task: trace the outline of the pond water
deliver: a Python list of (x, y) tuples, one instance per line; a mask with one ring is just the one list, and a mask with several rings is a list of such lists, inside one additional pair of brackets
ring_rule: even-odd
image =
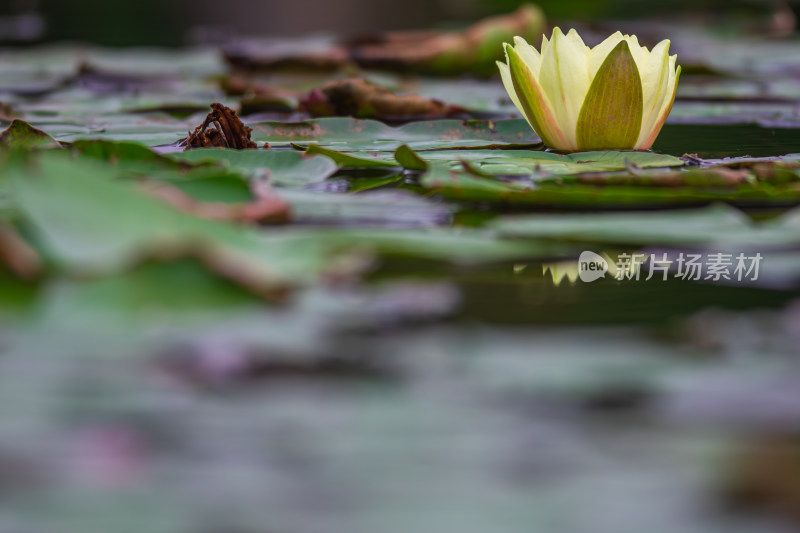
[[(334, 533), (452, 532), (784, 532), (797, 526), (800, 404), (800, 220), (799, 44), (795, 39), (728, 41), (698, 31), (673, 38), (687, 68), (672, 116), (651, 152), (547, 153), (493, 79), (419, 77), (366, 70), (363, 78), (463, 106), (468, 117), (397, 121), (309, 116), (295, 102), (338, 73), (250, 73), (244, 95), (225, 85), (236, 72), (215, 50), (116, 50), (62, 47), (3, 52), (0, 86), (5, 124), (20, 116), (4, 138), (0, 184), (0, 531), (159, 533), (245, 532)], [(239, 106), (261, 150), (177, 150), (177, 142), (204, 121), (210, 102)], [(584, 256), (598, 262), (606, 277), (583, 281)], [(688, 256), (697, 256), (705, 269), (695, 280), (684, 275)]]

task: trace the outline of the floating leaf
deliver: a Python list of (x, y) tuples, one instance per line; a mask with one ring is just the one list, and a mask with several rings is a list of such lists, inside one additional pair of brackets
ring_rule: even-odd
[(291, 285), (305, 283), (320, 276), (330, 261), (327, 243), (303, 233), (265, 235), (256, 231), (193, 217), (178, 211), (136, 189), (133, 184), (112, 181), (107, 178), (107, 168), (73, 160), (56, 153), (46, 153), (24, 166), (13, 166), (3, 171), (12, 182), (12, 193), (24, 218), (32, 227), (47, 253), (65, 268), (82, 273), (99, 273), (119, 271), (146, 257), (197, 257), (210, 268), (262, 294), (270, 295)]
[(293, 220), (298, 223), (337, 226), (341, 225), (365, 227), (394, 227), (398, 228), (443, 226), (451, 224), (453, 208), (424, 198), (404, 190), (367, 191), (361, 194), (323, 194), (307, 191), (281, 191), (282, 197), (292, 206)]
[(253, 140), (266, 141), (273, 146), (287, 146), (292, 143), (303, 144), (310, 142), (341, 151), (394, 151), (404, 143), (416, 150), (448, 148), (468, 148), (509, 145), (536, 145), (540, 142), (524, 120), (500, 120), (496, 121), (478, 120), (461, 121), (447, 120), (416, 122), (394, 128), (377, 121), (337, 117), (288, 123), (284, 122), (257, 122), (248, 124), (253, 127)]
[[(322, 155), (331, 159), (339, 166), (345, 168), (395, 168), (398, 166), (391, 162), (380, 159), (363, 157), (350, 153), (346, 153), (323, 147), (317, 144), (309, 144), (305, 151), (305, 155)], [(301, 147), (294, 145), (292, 146), (302, 149)]]
[(569, 154), (560, 154), (551, 152), (520, 150), (467, 150), (461, 151), (442, 150), (421, 152), (419, 156), (430, 163), (446, 163), (452, 170), (460, 167), (461, 161), (467, 161), (483, 173), (497, 175), (533, 175), (541, 176), (556, 175), (566, 175), (587, 172), (622, 170), (629, 168), (644, 168), (677, 167), (685, 165), (685, 161), (673, 156), (650, 152), (628, 151), (610, 151), (580, 152)]
[(227, 149), (195, 149), (190, 151), (169, 155), (176, 160), (195, 163), (218, 163), (232, 170), (252, 177), (259, 176), (267, 177), (271, 183), (284, 186), (302, 186), (323, 181), (333, 174), (337, 169), (336, 163), (330, 158), (323, 155), (313, 155), (307, 156), (291, 150), (248, 150), (244, 151)]
[(429, 166), (427, 162), (410, 148), (406, 145), (399, 146), (394, 154), (395, 160), (408, 170), (423, 171), (427, 170)]
[(60, 143), (43, 131), (32, 126), (28, 123), (19, 119), (14, 119), (7, 128), (0, 133), (0, 144), (14, 148), (35, 148), (40, 149), (57, 148), (61, 148)]
[[(464, 172), (438, 169), (423, 176), (422, 185), (448, 199), (465, 202), (548, 208), (584, 208), (597, 209), (674, 207), (699, 205), (722, 201), (744, 206), (784, 206), (796, 204), (800, 199), (800, 193), (793, 187), (780, 188), (765, 184), (761, 185), (749, 184), (737, 187), (715, 188), (646, 186), (639, 177), (627, 178), (631, 185), (601, 185), (602, 178), (595, 178), (596, 184), (577, 183), (563, 184), (549, 179), (534, 187), (529, 180), (502, 181)], [(638, 179), (640, 184), (633, 183)]]

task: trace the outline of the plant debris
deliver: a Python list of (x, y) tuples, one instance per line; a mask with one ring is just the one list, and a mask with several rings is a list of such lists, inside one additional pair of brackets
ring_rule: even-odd
[(736, 507), (753, 508), (768, 510), (787, 517), (800, 524), (800, 437), (796, 434), (780, 434), (759, 437), (750, 442), (737, 459), (732, 478), (725, 490), (726, 500)]
[(10, 105), (2, 102), (0, 102), (0, 121), (5, 122), (10, 122), (21, 117), (20, 113)]
[(358, 118), (407, 119), (449, 118), (466, 115), (467, 111), (463, 108), (447, 104), (441, 101), (413, 94), (396, 94), (388, 89), (371, 83), (359, 78), (332, 81), (311, 91), (300, 101), (299, 110), (307, 112), (314, 117), (337, 116), (350, 116)]
[(351, 49), (352, 58), (361, 67), (444, 75), (471, 72), (478, 74), (493, 74), (496, 70), (495, 61), (503, 42), (512, 42), (513, 36), (539, 37), (544, 27), (544, 16), (539, 7), (526, 3), (513, 13), (486, 18), (460, 32), (419, 31), (391, 32), (380, 36), (354, 43)]
[(223, 50), (224, 59), (234, 68), (241, 71), (264, 71), (287, 70), (316, 71), (328, 71), (337, 70), (345, 66), (349, 60), (349, 53), (346, 47), (334, 43), (326, 40), (288, 44), (284, 42), (264, 41), (255, 41), (251, 40), (234, 43)]
[(220, 103), (211, 103), (212, 110), (205, 119), (183, 142), (186, 150), (197, 148), (218, 148), (251, 149), (257, 148), (256, 143), (251, 140), (252, 128), (246, 127), (233, 110)]
[(39, 255), (12, 227), (4, 225), (0, 225), (0, 264), (20, 278), (24, 280), (31, 280), (37, 278), (42, 274), (43, 268)]
[(494, 61), (500, 58), (502, 42), (510, 42), (516, 35), (538, 39), (544, 29), (546, 18), (539, 7), (526, 3), (513, 13), (486, 18), (462, 31), (433, 31), (423, 30), (385, 33), (373, 36), (368, 36), (342, 43), (321, 39), (310, 42), (280, 43), (269, 41), (253, 41), (239, 42), (224, 49), (224, 56), (227, 62), (238, 71), (330, 71), (341, 70), (354, 64), (360, 67), (443, 75), (470, 73), (490, 75), (496, 72)]

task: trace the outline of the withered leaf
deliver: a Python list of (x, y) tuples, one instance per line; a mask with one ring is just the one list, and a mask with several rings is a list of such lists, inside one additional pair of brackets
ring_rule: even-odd
[(258, 147), (251, 139), (252, 128), (246, 127), (233, 110), (220, 103), (211, 103), (212, 110), (205, 119), (183, 142), (186, 150), (197, 148), (216, 148), (253, 149)]
[(42, 264), (39, 255), (18, 233), (14, 228), (4, 225), (0, 225), (0, 265), (2, 265), (21, 279), (29, 280), (37, 278), (42, 272)]
[(539, 8), (531, 4), (525, 4), (513, 13), (486, 18), (460, 32), (413, 31), (409, 32), (391, 32), (353, 44), (351, 51), (353, 60), (362, 67), (445, 75), (469, 72), (477, 74), (493, 74), (496, 70), (494, 62), (501, 53), (503, 42), (511, 42), (514, 36), (538, 38), (544, 28), (544, 16)]
[(357, 78), (332, 81), (311, 91), (301, 99), (299, 109), (315, 117), (336, 116), (351, 116), (357, 118), (372, 118), (401, 120), (420, 119), (449, 118), (465, 115), (466, 110), (460, 107), (447, 104), (441, 101), (413, 94), (396, 94), (388, 89)]

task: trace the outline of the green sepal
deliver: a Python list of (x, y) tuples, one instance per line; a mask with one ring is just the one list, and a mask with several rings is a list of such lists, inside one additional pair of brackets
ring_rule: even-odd
[(592, 82), (579, 114), (576, 133), (579, 149), (586, 150), (630, 149), (635, 147), (640, 132), (643, 112), (643, 95), (641, 80), (637, 66), (626, 41), (622, 40), (609, 54), (597, 72)]

